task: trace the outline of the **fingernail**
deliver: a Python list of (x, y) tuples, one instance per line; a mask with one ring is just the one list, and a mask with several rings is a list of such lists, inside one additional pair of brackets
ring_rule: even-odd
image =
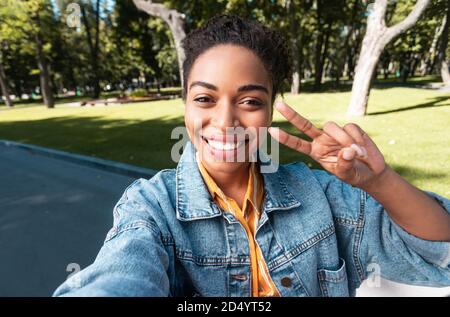
[(356, 151), (357, 155), (361, 157), (365, 157), (367, 156), (367, 152), (365, 148), (357, 145), (355, 144), (351, 144), (350, 147), (354, 149)]
[(346, 148), (343, 152), (343, 158), (346, 160), (352, 160), (353, 154), (351, 150), (347, 149)]

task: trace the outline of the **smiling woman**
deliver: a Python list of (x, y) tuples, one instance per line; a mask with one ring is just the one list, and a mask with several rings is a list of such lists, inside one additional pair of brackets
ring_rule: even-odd
[[(262, 134), (272, 123), (274, 101), (282, 86), (291, 77), (288, 49), (282, 36), (261, 24), (232, 15), (219, 15), (206, 22), (204, 26), (188, 35), (183, 44), (185, 49), (184, 82), (185, 124), (190, 138), (176, 169), (163, 170), (149, 180), (139, 179), (129, 186), (114, 209), (114, 223), (94, 263), (69, 279), (54, 292), (56, 296), (86, 295), (151, 296), (352, 296), (374, 266), (383, 277), (399, 282), (430, 286), (450, 286), (450, 200), (430, 192), (424, 192), (414, 187), (392, 170), (371, 138), (356, 124), (339, 125), (330, 121), (320, 130), (285, 103), (276, 103), (276, 108), (292, 125), (312, 140), (308, 141), (274, 128), (269, 129), (270, 135), (279, 142), (309, 156), (320, 164), (326, 171), (312, 170), (302, 163), (282, 165), (275, 171), (264, 173), (261, 168), (263, 152), (261, 145), (267, 134)], [(243, 159), (239, 159), (239, 151), (244, 151)]]

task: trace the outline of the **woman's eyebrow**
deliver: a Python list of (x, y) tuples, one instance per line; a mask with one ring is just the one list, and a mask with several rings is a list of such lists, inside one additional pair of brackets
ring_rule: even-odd
[(201, 86), (206, 88), (209, 89), (217, 91), (219, 89), (214, 85), (206, 82), (200, 81), (193, 81), (189, 87), (189, 90), (193, 88), (195, 86)]
[[(240, 92), (245, 92), (250, 91), (257, 90), (267, 93), (265, 94), (269, 94), (268, 90), (265, 86), (257, 84), (248, 84), (246, 85), (240, 86), (237, 91)], [(193, 81), (189, 87), (189, 90), (193, 88), (195, 86), (199, 86), (204, 87), (211, 90), (217, 91), (219, 89), (214, 85), (206, 82), (200, 81)]]
[(247, 85), (241, 86), (238, 88), (238, 92), (244, 92), (256, 90), (262, 91), (266, 93), (267, 94), (269, 94), (268, 90), (265, 86), (257, 84), (249, 84)]

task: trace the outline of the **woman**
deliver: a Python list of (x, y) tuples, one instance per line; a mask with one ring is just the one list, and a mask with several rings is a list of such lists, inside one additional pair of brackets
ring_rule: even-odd
[[(435, 194), (422, 192), (395, 173), (385, 162), (382, 154), (367, 134), (354, 123), (341, 127), (330, 121), (321, 131), (283, 102), (277, 103), (275, 108), (298, 129), (313, 140), (307, 141), (272, 127), (269, 132), (279, 142), (308, 155), (321, 164), (326, 171), (311, 170), (303, 163), (283, 165), (273, 172), (262, 173), (260, 158), (263, 152), (256, 151), (262, 140), (257, 132), (271, 125), (274, 101), (283, 81), (290, 79), (291, 66), (285, 41), (274, 31), (254, 22), (230, 15), (220, 15), (211, 19), (201, 28), (188, 35), (183, 44), (185, 49), (184, 80), (185, 124), (190, 138), (176, 169), (162, 170), (150, 180), (139, 179), (127, 188), (114, 210), (114, 224), (94, 263), (68, 280), (53, 295), (181, 296), (352, 296), (375, 264), (382, 276), (395, 281), (417, 285), (450, 286), (450, 201)], [(244, 159), (237, 159), (244, 148)], [(237, 127), (251, 132), (242, 134)], [(255, 152), (259, 161), (252, 162)]]

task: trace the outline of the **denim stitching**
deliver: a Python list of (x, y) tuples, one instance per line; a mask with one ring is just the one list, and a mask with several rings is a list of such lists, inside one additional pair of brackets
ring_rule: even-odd
[(364, 228), (365, 218), (365, 211), (366, 193), (361, 190), (360, 193), (360, 207), (358, 221), (354, 238), (353, 257), (353, 262), (358, 274), (359, 281), (361, 284), (364, 279), (365, 275), (362, 266), (359, 256), (360, 254), (360, 247), (362, 239), (362, 232)]
[(284, 264), (288, 261), (294, 258), (298, 255), (302, 253), (324, 239), (332, 235), (335, 231), (334, 225), (331, 225), (308, 240), (293, 248), (289, 250), (284, 254), (278, 258), (270, 262), (268, 266), (269, 270), (273, 270)]
[(139, 220), (120, 227), (113, 227), (108, 234), (105, 240), (105, 243), (111, 240), (120, 234), (127, 231), (135, 229), (144, 229), (142, 228), (150, 229), (151, 232), (155, 234), (159, 235), (159, 231), (152, 225), (148, 222)]

